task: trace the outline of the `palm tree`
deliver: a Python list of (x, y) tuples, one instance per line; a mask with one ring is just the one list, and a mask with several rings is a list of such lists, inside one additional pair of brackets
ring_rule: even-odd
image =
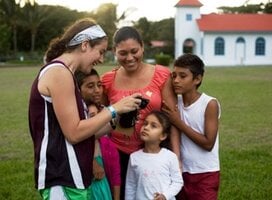
[(18, 19), (18, 15), (20, 11), (20, 8), (18, 4), (13, 0), (0, 0), (0, 16), (5, 23), (10, 27), (11, 27), (13, 35), (13, 48), (14, 54), (16, 57), (17, 51), (17, 33)]
[(28, 4), (34, 5), (36, 1), (34, 0), (15, 0), (16, 4), (20, 5), (20, 7), (24, 7), (26, 5), (24, 4), (30, 3)]
[(36, 36), (38, 29), (42, 22), (46, 20), (49, 15), (48, 14), (48, 7), (45, 7), (39, 6), (35, 1), (33, 5), (28, 1), (22, 9), (20, 24), (27, 28), (31, 33), (31, 53), (33, 53), (35, 49), (35, 44)]

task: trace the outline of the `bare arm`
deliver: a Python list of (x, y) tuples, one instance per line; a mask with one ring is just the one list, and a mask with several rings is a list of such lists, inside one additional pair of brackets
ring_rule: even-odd
[(112, 129), (112, 127), (110, 123), (105, 124), (101, 129), (99, 129), (95, 134), (95, 138), (97, 139), (106, 134), (110, 133), (110, 132)]
[(216, 139), (218, 128), (219, 121), (218, 118), (219, 112), (219, 108), (218, 104), (216, 100), (211, 100), (208, 104), (208, 105), (205, 112), (205, 122), (204, 126), (205, 126), (203, 135), (197, 132), (189, 126), (184, 123), (185, 122), (180, 119), (180, 117), (178, 109), (171, 110), (171, 108), (165, 104), (164, 107), (164, 111), (167, 112), (170, 119), (173, 124), (182, 132), (194, 142), (198, 145), (204, 149), (208, 151), (211, 151), (214, 145)]
[(113, 186), (113, 200), (120, 200), (120, 186)]
[[(164, 102), (172, 109), (174, 109), (176, 107), (177, 103), (177, 97), (174, 92), (172, 86), (171, 82), (171, 78), (168, 78), (168, 79), (163, 88), (162, 92), (162, 96), (163, 102)], [(178, 129), (174, 126), (172, 126), (171, 130), (171, 134), (170, 139), (172, 151), (177, 155), (180, 160), (180, 134)]]
[[(43, 75), (39, 82), (38, 88), (41, 94), (43, 94), (52, 98), (53, 107), (62, 130), (66, 138), (70, 143), (74, 144), (84, 140), (95, 134), (95, 133), (111, 120), (112, 116), (110, 111), (105, 108), (94, 117), (84, 120), (80, 120), (78, 113), (75, 95), (74, 94), (75, 86), (70, 72), (66, 69), (62, 67), (52, 67)], [(117, 113), (121, 113), (130, 111), (135, 109), (140, 102), (140, 100), (135, 98), (136, 95), (132, 95), (121, 100), (113, 105)]]
[(100, 144), (98, 140), (96, 138), (95, 143), (95, 149), (94, 153), (93, 166), (93, 174), (95, 179), (100, 180), (105, 177), (105, 172), (103, 166), (100, 165), (95, 158), (96, 157), (101, 154)]

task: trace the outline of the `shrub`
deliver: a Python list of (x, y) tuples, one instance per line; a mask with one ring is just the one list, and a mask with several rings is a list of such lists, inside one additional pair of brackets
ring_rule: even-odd
[(161, 65), (168, 66), (170, 65), (171, 60), (171, 56), (167, 54), (161, 54), (163, 53), (155, 55), (155, 59), (156, 63)]

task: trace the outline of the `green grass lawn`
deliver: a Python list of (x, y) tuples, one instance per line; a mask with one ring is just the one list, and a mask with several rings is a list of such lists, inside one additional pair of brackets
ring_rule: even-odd
[[(220, 200), (265, 200), (272, 199), (272, 114), (272, 66), (270, 67), (242, 67), (206, 68), (204, 80), (200, 89), (210, 95), (217, 97), (221, 104), (222, 110), (222, 114), (220, 124), (220, 151), (221, 171)], [(0, 133), (1, 137), (0, 144), (0, 200), (35, 200), (40, 198), (34, 187), (33, 170), (33, 148), (32, 143), (28, 129), (28, 119), (27, 115), (28, 107), (28, 101), (31, 84), (40, 67), (9, 67), (0, 65)], [(113, 67), (98, 67), (98, 72), (102, 73), (111, 69)]]

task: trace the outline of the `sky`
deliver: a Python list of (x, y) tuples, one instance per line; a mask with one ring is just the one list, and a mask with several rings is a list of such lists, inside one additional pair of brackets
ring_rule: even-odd
[[(142, 17), (146, 17), (150, 21), (158, 21), (166, 18), (175, 17), (176, 8), (174, 7), (180, 0), (36, 0), (37, 3), (41, 5), (43, 4), (52, 5), (59, 5), (67, 7), (71, 9), (75, 9), (79, 11), (94, 11), (101, 4), (107, 3), (111, 3), (118, 4), (117, 9), (117, 14), (121, 15), (121, 13), (127, 10), (129, 15), (128, 20), (136, 21)], [(216, 8), (222, 6), (240, 6), (244, 4), (247, 0), (199, 0), (203, 5), (200, 10), (201, 14), (208, 14), (212, 12), (216, 12)], [(248, 0), (249, 4), (267, 3), (270, 0)]]

